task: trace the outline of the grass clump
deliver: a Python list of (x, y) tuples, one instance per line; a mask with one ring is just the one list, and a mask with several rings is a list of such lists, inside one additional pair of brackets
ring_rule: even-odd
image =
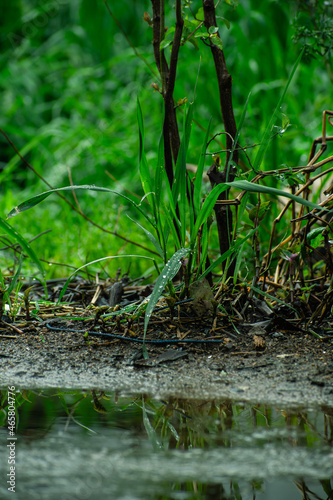
[[(301, 63), (303, 52), (283, 48), (290, 36), (292, 15), (287, 5), (270, 2), (269, 15), (263, 17), (263, 2), (255, 6), (250, 1), (236, 7), (235, 2), (215, 8), (213, 2), (182, 2), (177, 0), (173, 9), (153, 0), (138, 22), (137, 13), (126, 16), (106, 4), (102, 14), (100, 6), (95, 15), (95, 23), (89, 23), (89, 8), (86, 2), (79, 2), (80, 21), (75, 13), (70, 19), (74, 29), (56, 27), (57, 17), (44, 30), (52, 30), (48, 43), (41, 43), (39, 32), (16, 46), (17, 60), (8, 61), (7, 75), (2, 82), (6, 95), (6, 115), (12, 120), (11, 127), (2, 118), (5, 168), (1, 174), (3, 183), (16, 193), (19, 200), (9, 217), (31, 208), (49, 221), (40, 223), (40, 235), (52, 227), (54, 234), (43, 236), (47, 249), (43, 256), (31, 248), (27, 240), (37, 237), (34, 231), (23, 239), (23, 221), (17, 230), (1, 219), (6, 245), (18, 244), (43, 273), (40, 261), (58, 253), (65, 262), (79, 269), (124, 255), (149, 256), (159, 277), (147, 311), (151, 310), (165, 288), (172, 297), (176, 292), (172, 281), (176, 274), (182, 284), (177, 291), (181, 297), (189, 297), (191, 283), (206, 278), (214, 290), (214, 301), (218, 300), (220, 291), (227, 285), (231, 294), (250, 284), (251, 290), (243, 308), (256, 293), (273, 305), (281, 300), (299, 308), (298, 319), (307, 308), (312, 321), (330, 310), (332, 285), (330, 156), (323, 157), (331, 141), (332, 112), (327, 109), (326, 85), (330, 77), (326, 58), (320, 72), (322, 82), (315, 81), (310, 90), (307, 75), (311, 74), (314, 62)], [(312, 117), (324, 110), (321, 136), (314, 141), (307, 160), (305, 138), (313, 137), (307, 96), (313, 97), (317, 85), (321, 89), (311, 101)], [(22, 113), (13, 113), (13, 89), (19, 89), (21, 97), (27, 92), (34, 96), (37, 111), (30, 117), (29, 108), (23, 99)], [(30, 90), (21, 89), (16, 77), (31, 59), (39, 62), (31, 78)], [(67, 255), (59, 251), (59, 233), (63, 230), (57, 219), (66, 215), (72, 236), (65, 243)], [(104, 15), (113, 43), (110, 57), (98, 40), (97, 30), (103, 30)], [(310, 305), (311, 289), (323, 285), (325, 309), (318, 311)], [(50, 197), (46, 210), (36, 206), (53, 193), (62, 198), (62, 210)], [(247, 41), (254, 31), (261, 33), (252, 52)], [(127, 27), (132, 21), (140, 27), (139, 34), (130, 36)], [(131, 272), (141, 272), (145, 267), (132, 257)], [(58, 59), (55, 49), (59, 44), (65, 48), (63, 60)], [(286, 21), (284, 31), (277, 28), (276, 18)], [(89, 46), (90, 62), (85, 64), (83, 51)], [(22, 125), (22, 130), (13, 144), (10, 137)], [(79, 23), (90, 36), (87, 42), (78, 28)], [(15, 197), (11, 192), (3, 200), (7, 206)], [(320, 259), (314, 263), (316, 248), (321, 248)], [(44, 61), (54, 69), (46, 76)], [(78, 191), (89, 191), (90, 196), (79, 197)], [(69, 37), (75, 47), (71, 51), (66, 41)], [(124, 34), (129, 47), (118, 41)], [(38, 130), (38, 136), (31, 137), (29, 129)], [(9, 147), (14, 147), (18, 154), (11, 156)], [(262, 48), (269, 38), (270, 42), (266, 52)], [(112, 181), (118, 189), (106, 188)], [(24, 165), (25, 173), (20, 172), (18, 165)], [(149, 53), (148, 40), (154, 42)], [(131, 50), (132, 56), (122, 62)], [(106, 270), (112, 274), (116, 267)]]

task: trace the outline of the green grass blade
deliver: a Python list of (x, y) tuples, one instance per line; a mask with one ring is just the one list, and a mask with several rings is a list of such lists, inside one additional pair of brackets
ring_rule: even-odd
[(144, 150), (144, 125), (142, 111), (139, 99), (137, 99), (137, 117), (139, 129), (139, 139), (140, 143), (139, 152), (139, 163), (140, 177), (144, 193), (147, 195), (148, 201), (152, 208), (154, 208), (154, 202), (155, 204), (153, 193), (154, 189), (152, 181), (152, 177), (150, 173), (148, 164), (146, 156)]
[(139, 99), (137, 97), (137, 117), (139, 129), (139, 137), (140, 143), (139, 148), (140, 146), (139, 153), (139, 158), (141, 161), (142, 154), (143, 156), (144, 144), (144, 125), (142, 111)]
[(167, 192), (168, 204), (164, 209), (164, 214), (166, 218), (166, 222), (165, 227), (163, 233), (164, 240), (166, 245), (167, 240), (167, 236), (170, 230), (174, 237), (176, 243), (176, 247), (179, 249), (181, 245), (176, 229), (176, 226), (180, 235), (180, 225), (178, 217), (176, 213), (176, 207), (174, 201), (173, 195), (168, 180), (165, 170), (163, 170), (164, 184), (166, 192)]
[(187, 255), (190, 250), (182, 248), (176, 252), (166, 264), (157, 279), (152, 293), (149, 300), (145, 313), (144, 328), (144, 342), (146, 335), (147, 329), (150, 318), (155, 307), (162, 294), (166, 284), (176, 275), (179, 270), (181, 266), (181, 259)]
[(208, 240), (209, 242), (208, 234), (208, 229), (207, 224), (204, 224), (202, 228), (201, 245), (201, 254), (200, 261), (196, 275), (197, 280), (199, 276), (201, 271), (205, 266), (207, 258), (208, 250)]
[(164, 260), (166, 263), (166, 243), (165, 234), (163, 228), (162, 217), (160, 209), (161, 205), (161, 200), (163, 192), (163, 172), (165, 172), (164, 163), (164, 138), (162, 133), (160, 137), (158, 152), (158, 157), (155, 174), (155, 195), (154, 214), (156, 225), (156, 230), (159, 241), (164, 253)]
[(233, 284), (236, 285), (238, 280), (238, 275), (241, 263), (242, 263), (243, 257), (241, 252), (238, 252), (236, 257), (235, 260), (234, 269), (233, 280)]
[(187, 173), (187, 190), (189, 209), (189, 234), (191, 234), (194, 228), (195, 220), (194, 214), (193, 201), (192, 186), (190, 177)]
[(27, 254), (36, 265), (43, 277), (44, 275), (44, 270), (37, 256), (27, 241), (13, 228), (3, 219), (0, 216), (0, 227), (5, 230), (6, 233), (18, 242), (21, 247)]
[[(176, 223), (179, 226), (177, 218), (176, 219), (171, 216), (167, 207), (164, 208), (165, 224), (163, 234), (165, 244), (167, 244), (169, 234), (171, 233), (174, 239), (175, 245), (177, 249), (181, 249), (181, 245), (174, 221), (177, 221)], [(166, 259), (165, 257), (165, 261), (166, 263)]]
[(5, 289), (5, 281), (1, 270), (1, 266), (0, 268), (0, 288)]
[(160, 205), (160, 201), (162, 192), (163, 174), (162, 176), (164, 169), (164, 139), (163, 134), (161, 134), (158, 151), (158, 157), (156, 170), (155, 177), (155, 196), (156, 206), (157, 212), (158, 212)]
[(227, 183), (223, 184), (219, 184), (215, 186), (206, 198), (204, 202), (200, 211), (194, 227), (193, 231), (191, 235), (190, 245), (192, 249), (193, 249), (198, 232), (201, 226), (207, 219), (211, 213), (213, 209), (219, 194), (228, 189)]
[(42, 193), (38, 195), (32, 197), (20, 204), (10, 211), (11, 212), (7, 215), (7, 219), (14, 217), (22, 212), (32, 208), (46, 199), (47, 197), (56, 192), (85, 190), (92, 191), (99, 191), (114, 194), (123, 198), (142, 214), (147, 221), (155, 228), (155, 224), (153, 220), (149, 217), (143, 209), (132, 200), (123, 194), (108, 188), (101, 187), (93, 185), (79, 185), (77, 186), (68, 186), (60, 188), (56, 188)]
[(196, 217), (198, 216), (200, 209), (202, 182), (203, 173), (205, 164), (206, 154), (207, 145), (209, 134), (211, 123), (210, 119), (206, 133), (198, 165), (194, 183), (194, 188), (193, 203)]
[(80, 186), (68, 186), (60, 188), (52, 189), (30, 198), (14, 208), (7, 216), (7, 220), (19, 214), (24, 211), (29, 209), (35, 206), (45, 200), (49, 196), (53, 193), (61, 191), (83, 190), (106, 191), (112, 191), (108, 189), (91, 185), (82, 185)]
[(164, 258), (164, 253), (159, 243), (151, 232), (149, 231), (136, 221), (129, 216), (127, 215), (128, 218), (133, 222), (141, 229), (143, 230), (151, 242), (152, 242), (162, 259)]
[(165, 189), (166, 189), (168, 201), (168, 207), (169, 207), (173, 217), (174, 217), (177, 222), (178, 223), (179, 223), (178, 218), (176, 212), (176, 206), (174, 200), (173, 194), (169, 184), (167, 176), (165, 171), (164, 169), (163, 173)]
[(259, 169), (266, 151), (270, 140), (271, 133), (281, 106), (292, 79), (300, 62), (303, 55), (304, 49), (303, 49), (300, 54), (295, 63), (290, 74), (286, 85), (275, 109), (268, 125), (265, 130), (261, 143), (260, 147), (256, 156), (253, 166), (254, 171), (258, 171)]
[(325, 210), (324, 208), (316, 204), (302, 198), (293, 194), (276, 188), (265, 186), (261, 186), (257, 184), (251, 183), (247, 181), (235, 181), (226, 183), (225, 184), (229, 186), (250, 192), (263, 193), (271, 195), (276, 196), (286, 197), (296, 202), (306, 206), (312, 209)]
[(176, 165), (175, 174), (175, 180), (172, 191), (173, 191), (174, 201), (178, 200), (178, 204), (181, 227), (181, 244), (185, 245), (186, 225), (186, 218), (187, 196), (186, 192), (187, 186), (186, 157), (190, 138), (193, 115), (193, 105), (190, 105), (189, 109), (184, 119), (184, 130)]
[(155, 451), (160, 450), (164, 447), (163, 446), (155, 430), (150, 422), (145, 406), (144, 402), (144, 398), (142, 398), (142, 409), (143, 423), (149, 440), (152, 446)]
[(23, 258), (22, 254), (21, 256), (18, 268), (11, 282), (7, 291), (8, 295), (10, 295), (14, 289), (20, 276), (23, 259)]
[(247, 191), (242, 198), (241, 201), (241, 202), (238, 208), (237, 219), (234, 224), (233, 232), (234, 238), (235, 238), (238, 232), (239, 225), (240, 225), (243, 220), (243, 216), (245, 211), (246, 211), (247, 203), (249, 195), (249, 194)]
[(247, 97), (244, 107), (242, 111), (241, 117), (238, 125), (237, 132), (234, 140), (233, 143), (230, 156), (229, 162), (229, 164), (232, 159), (234, 151), (237, 145), (239, 140), (240, 134), (245, 118), (248, 106), (249, 101), (251, 94), (251, 92), (250, 92)]
[(200, 279), (208, 275), (212, 270), (223, 262), (234, 253), (238, 250), (240, 252), (241, 248), (245, 243), (248, 239), (252, 237), (254, 233), (258, 230), (258, 228), (254, 228), (243, 238), (239, 238), (228, 250), (209, 266), (200, 277)]
[(295, 312), (298, 313), (298, 311), (293, 307), (285, 301), (282, 300), (277, 297), (271, 295), (265, 292), (259, 288), (254, 286), (250, 284), (248, 284), (248, 288), (252, 289), (252, 290), (261, 295), (273, 301), (281, 304), (288, 307), (289, 308)]

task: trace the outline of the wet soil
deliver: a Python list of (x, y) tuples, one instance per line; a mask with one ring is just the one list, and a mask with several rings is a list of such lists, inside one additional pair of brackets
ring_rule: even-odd
[[(180, 344), (147, 345), (149, 360), (142, 358), (142, 345), (123, 340), (89, 336), (88, 340), (82, 333), (49, 330), (46, 325), (36, 326), (31, 325), (18, 334), (11, 330), (1, 330), (0, 375), (0, 387), (13, 386), (22, 389), (46, 388), (95, 389), (114, 391), (124, 394), (146, 393), (157, 398), (175, 397), (209, 399), (228, 399), (280, 405), (297, 406), (319, 405), (333, 408), (333, 334), (319, 339), (309, 333), (301, 331), (287, 331), (279, 327), (263, 328), (259, 326), (243, 325), (237, 332), (223, 329), (223, 317), (214, 325), (212, 319), (197, 322), (196, 330), (191, 326), (190, 337), (201, 338), (212, 334), (212, 324), (215, 338), (219, 335), (220, 344)], [(173, 325), (173, 338), (181, 333), (175, 320), (172, 325), (160, 327), (148, 332), (148, 338), (153, 338), (154, 334), (168, 339)], [(80, 327), (68, 322), (65, 327)], [(201, 335), (197, 334), (201, 327)]]

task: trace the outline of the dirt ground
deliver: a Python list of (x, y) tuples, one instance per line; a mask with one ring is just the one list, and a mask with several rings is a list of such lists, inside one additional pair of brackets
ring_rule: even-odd
[[(142, 344), (90, 335), (87, 340), (82, 333), (49, 330), (46, 325), (29, 327), (17, 333), (11, 329), (1, 329), (0, 336), (0, 387), (13, 386), (22, 389), (46, 388), (97, 389), (125, 394), (145, 393), (157, 398), (176, 397), (202, 399), (226, 399), (287, 406), (323, 406), (333, 408), (333, 334), (318, 339), (312, 334), (301, 331), (288, 331), (280, 325), (257, 322), (253, 325), (243, 325), (237, 332), (223, 326), (224, 318), (214, 323), (212, 318), (205, 320), (198, 320), (186, 336), (186, 328), (177, 329), (177, 322), (159, 327), (155, 326), (154, 331), (148, 331), (148, 338), (176, 338), (176, 330), (178, 336), (193, 337), (197, 339), (218, 337), (221, 343), (215, 344), (180, 344), (147, 345), (149, 359), (145, 360), (142, 355)], [(60, 328), (81, 328), (77, 323), (61, 323)]]

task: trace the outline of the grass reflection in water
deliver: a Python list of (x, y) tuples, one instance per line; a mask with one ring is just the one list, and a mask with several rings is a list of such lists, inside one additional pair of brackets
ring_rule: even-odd
[[(69, 391), (61, 390), (27, 391), (21, 390), (16, 392), (17, 424), (17, 447), (18, 493), (26, 498), (94, 498), (97, 491), (109, 498), (208, 499), (278, 499), (283, 491), (283, 498), (324, 499), (333, 498), (333, 492), (330, 480), (333, 476), (333, 411), (331, 407), (289, 409), (245, 404), (231, 401), (205, 401), (171, 398), (167, 401), (159, 401), (143, 395), (125, 397), (97, 391)], [(7, 393), (4, 389), (1, 393), (2, 436), (6, 436)], [(10, 498), (2, 481), (1, 498)]]

